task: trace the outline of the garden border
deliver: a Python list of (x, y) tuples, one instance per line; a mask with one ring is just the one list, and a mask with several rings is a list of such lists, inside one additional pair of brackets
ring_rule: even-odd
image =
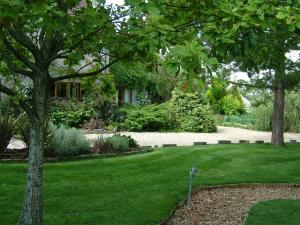
[[(45, 158), (44, 162), (53, 162), (68, 161), (72, 161), (84, 159), (105, 158), (109, 158), (113, 157), (130, 155), (137, 154), (142, 154), (155, 151), (155, 149), (160, 148), (169, 148), (186, 147), (210, 145), (225, 145), (246, 144), (271, 144), (267, 142), (262, 143), (259, 139), (254, 142), (250, 142), (249, 140), (241, 140), (237, 143), (234, 143), (229, 140), (222, 140), (221, 139), (221, 144), (219, 139), (218, 142), (214, 144), (210, 144), (206, 142), (194, 142), (193, 145), (187, 146), (179, 146), (176, 144), (164, 144), (160, 147), (156, 146), (152, 147), (153, 146), (141, 146), (142, 148), (146, 148), (145, 150), (128, 152), (122, 153), (99, 154), (92, 154), (75, 156), (71, 157), (51, 158)], [(16, 163), (21, 162), (28, 162), (28, 160), (26, 159), (0, 159), (0, 163), (7, 163), (12, 162)], [(289, 142), (285, 142), (285, 144), (300, 144), (300, 142), (296, 140), (290, 140)], [(228, 141), (232, 142), (228, 144)]]
[[(99, 154), (94, 154), (82, 155), (70, 157), (50, 158), (45, 158), (44, 162), (51, 163), (55, 162), (70, 161), (84, 160), (84, 159), (111, 158), (121, 156), (126, 156), (130, 155), (143, 154), (151, 152), (155, 151), (154, 150), (153, 148), (146, 148), (146, 149), (138, 151), (134, 151), (121, 153)], [(26, 163), (29, 161), (26, 159), (2, 159), (1, 158), (0, 163)], [(146, 146), (144, 147), (148, 147), (150, 146)]]
[[(196, 188), (192, 190), (192, 196), (196, 195), (198, 192), (206, 190), (220, 189), (233, 188), (242, 188), (261, 187), (285, 187), (296, 188), (300, 187), (300, 183), (240, 183), (238, 184), (233, 184), (215, 185), (211, 185), (196, 187)], [(177, 210), (182, 207), (186, 204), (188, 199), (187, 200), (187, 196), (185, 199), (179, 202), (171, 212), (167, 218), (162, 220), (161, 222), (157, 223), (157, 225), (166, 225), (168, 221), (172, 218)]]

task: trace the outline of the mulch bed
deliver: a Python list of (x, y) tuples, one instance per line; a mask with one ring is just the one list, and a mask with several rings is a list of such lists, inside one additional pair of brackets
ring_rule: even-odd
[[(86, 155), (82, 155), (70, 157), (66, 157), (60, 158), (55, 155), (54, 151), (46, 149), (44, 150), (44, 154), (45, 160), (54, 161), (61, 159), (75, 159), (92, 158), (104, 156), (105, 157), (115, 156), (122, 155), (127, 155), (140, 153), (144, 153), (153, 151), (154, 150), (150, 147), (144, 146), (146, 147), (131, 148), (126, 152), (116, 152), (100, 153), (96, 153), (98, 154), (93, 153)], [(27, 160), (28, 156), (28, 149), (24, 148), (25, 149), (8, 149), (4, 154), (0, 154), (0, 160), (7, 161), (23, 161)]]
[(5, 154), (0, 154), (0, 159), (11, 160), (23, 160), (27, 158), (28, 154), (28, 149), (24, 148), (22, 149), (8, 149), (3, 153)]
[(244, 222), (249, 210), (258, 202), (276, 199), (300, 199), (300, 185), (282, 184), (247, 184), (243, 185), (233, 185), (202, 188), (194, 192), (191, 203), (189, 208), (186, 203), (178, 207), (178, 208), (169, 219), (161, 224), (170, 225), (242, 225)]

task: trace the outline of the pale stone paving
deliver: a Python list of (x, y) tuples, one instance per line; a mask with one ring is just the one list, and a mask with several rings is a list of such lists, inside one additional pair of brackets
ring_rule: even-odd
[[(262, 140), (266, 142), (270, 142), (271, 138), (271, 132), (263, 132), (245, 129), (240, 128), (224, 127), (218, 126), (218, 132), (214, 133), (190, 133), (182, 132), (178, 133), (148, 132), (121, 132), (122, 135), (130, 135), (137, 141), (139, 145), (144, 146), (158, 146), (160, 147), (164, 144), (177, 144), (177, 146), (191, 146), (195, 142), (206, 142), (209, 144), (216, 144), (220, 140), (230, 140), (234, 143), (238, 143), (240, 139), (241, 140), (249, 140), (250, 142), (254, 142), (257, 140)], [(288, 142), (291, 140), (296, 140), (300, 143), (300, 134), (296, 133), (285, 133), (285, 141)], [(23, 146), (22, 142), (15, 140), (13, 140), (8, 148), (22, 148)], [(95, 139), (100, 135), (94, 134), (85, 134), (91, 140)], [(113, 134), (107, 135), (107, 134), (103, 136), (109, 136)]]
[[(263, 132), (245, 129), (238, 128), (224, 127), (219, 126), (217, 133), (173, 133), (151, 132), (121, 132), (121, 134), (128, 135), (132, 136), (141, 146), (161, 146), (164, 144), (177, 144), (177, 146), (191, 146), (195, 142), (206, 142), (209, 144), (216, 144), (220, 140), (230, 140), (234, 143), (238, 143), (240, 139), (241, 140), (249, 140), (250, 142), (254, 142), (257, 140), (262, 140), (266, 142), (271, 142), (271, 132)], [(285, 141), (296, 140), (300, 142), (300, 134), (296, 133), (285, 133)], [(89, 139), (95, 139), (98, 135), (91, 134), (87, 135)]]

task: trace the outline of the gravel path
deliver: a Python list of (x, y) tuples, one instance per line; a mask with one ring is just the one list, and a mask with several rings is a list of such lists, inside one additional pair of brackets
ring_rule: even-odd
[(256, 185), (248, 186), (250, 185), (243, 187), (227, 187), (208, 190), (202, 190), (193, 195), (190, 208), (186, 205), (180, 207), (166, 224), (167, 225), (242, 225), (248, 212), (256, 202), (277, 199), (300, 199), (300, 186), (296, 186), (294, 187), (286, 185), (273, 186), (263, 185)]
[[(266, 142), (271, 142), (271, 132), (262, 132), (251, 130), (238, 128), (224, 127), (218, 126), (218, 133), (171, 133), (149, 132), (143, 132), (139, 133), (135, 132), (122, 132), (121, 134), (129, 135), (133, 137), (141, 146), (161, 146), (164, 144), (176, 144), (179, 146), (191, 146), (195, 142), (206, 142), (209, 144), (216, 144), (220, 140), (230, 140), (234, 143), (238, 143), (240, 139), (241, 140), (249, 140), (250, 142), (254, 142), (257, 140), (262, 140)], [(300, 134), (294, 133), (285, 133), (285, 141), (288, 142), (291, 140), (295, 140), (300, 141)], [(98, 136), (94, 134), (89, 134), (87, 138), (94, 139)]]
[[(223, 127), (219, 126), (217, 133), (172, 133), (150, 132), (121, 132), (121, 134), (128, 135), (132, 136), (137, 141), (139, 145), (144, 146), (150, 146), (154, 147), (156, 145), (160, 147), (164, 144), (176, 144), (179, 146), (191, 146), (195, 142), (206, 142), (209, 144), (216, 144), (220, 140), (230, 140), (234, 143), (238, 143), (240, 139), (241, 140), (249, 140), (250, 142), (254, 142), (257, 140), (262, 140), (266, 142), (270, 142), (271, 138), (271, 132), (261, 132), (252, 130), (237, 128), (227, 127)], [(288, 142), (291, 140), (296, 140), (300, 142), (300, 134), (294, 133), (285, 133), (285, 141)], [(15, 140), (13, 140), (8, 148), (22, 148), (23, 146), (22, 142)], [(97, 138), (98, 134), (86, 134), (87, 137), (92, 140)]]

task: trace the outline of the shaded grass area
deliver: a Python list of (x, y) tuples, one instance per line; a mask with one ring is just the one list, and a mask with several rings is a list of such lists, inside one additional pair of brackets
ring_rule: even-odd
[(273, 200), (271, 201), (261, 202), (255, 205), (250, 211), (247, 219), (245, 225), (300, 225), (300, 201), (292, 200)]
[[(118, 224), (127, 225), (153, 225), (166, 218), (174, 207), (185, 198), (188, 190), (188, 177), (190, 166), (196, 166), (200, 169), (194, 181), (194, 187), (204, 185), (243, 183), (300, 183), (300, 145), (291, 144), (284, 148), (274, 147), (270, 145), (215, 145), (188, 147), (168, 148), (161, 149), (150, 153), (144, 154), (102, 159), (90, 159), (86, 160), (45, 164), (44, 175), (44, 225), (100, 225)], [(22, 206), (27, 166), (22, 163), (0, 163), (0, 225), (16, 224)]]

